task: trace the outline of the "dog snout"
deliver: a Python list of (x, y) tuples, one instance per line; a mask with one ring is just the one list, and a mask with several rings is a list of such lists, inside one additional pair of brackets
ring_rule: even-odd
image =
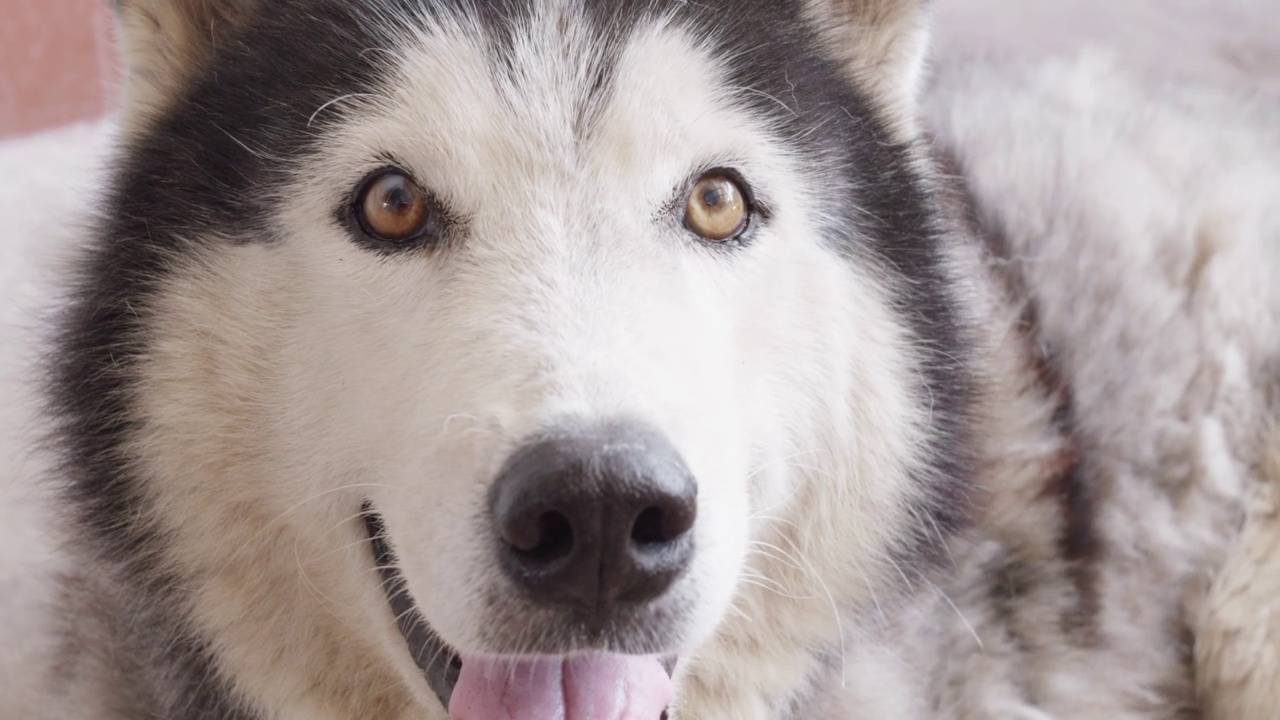
[(675, 448), (658, 433), (631, 425), (617, 425), (594, 431), (582, 431), (546, 436), (524, 445), (511, 456), (493, 486), (492, 509), (504, 569), (535, 603), (548, 606), (575, 606), (605, 617), (620, 604), (648, 602), (664, 594), (689, 565), (694, 553), (693, 530), (697, 512), (697, 484)]

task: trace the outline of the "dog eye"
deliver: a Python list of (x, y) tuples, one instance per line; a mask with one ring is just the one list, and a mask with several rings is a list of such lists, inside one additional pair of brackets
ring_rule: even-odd
[(711, 173), (700, 178), (691, 191), (686, 203), (684, 220), (686, 227), (707, 241), (724, 242), (741, 234), (746, 227), (750, 215), (745, 192), (738, 182), (723, 173)]
[(359, 192), (355, 207), (355, 211), (361, 226), (367, 234), (380, 240), (399, 243), (419, 238), (426, 233), (432, 221), (430, 204), (426, 194), (411, 177), (400, 171), (388, 170), (367, 180)]

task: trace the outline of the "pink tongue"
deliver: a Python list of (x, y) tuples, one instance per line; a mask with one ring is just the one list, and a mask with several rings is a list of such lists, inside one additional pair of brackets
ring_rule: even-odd
[(585, 654), (561, 658), (535, 658), (463, 657), (461, 673), (454, 689), (449, 709), (451, 720), (658, 720), (671, 702), (673, 691), (671, 681), (658, 658), (597, 654)]

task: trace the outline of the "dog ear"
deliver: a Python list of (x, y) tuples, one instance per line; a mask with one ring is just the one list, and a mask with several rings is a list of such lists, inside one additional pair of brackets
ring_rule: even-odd
[(248, 17), (256, 5), (256, 0), (111, 0), (116, 14), (126, 73), (126, 112), (131, 115), (149, 115), (161, 109), (180, 92), (195, 67), (206, 59), (218, 44), (229, 38)]
[(924, 76), (929, 40), (928, 22), (932, 0), (803, 0), (810, 14), (828, 43), (832, 54), (846, 69), (855, 81), (876, 99), (886, 104), (891, 112), (914, 113), (916, 98)]

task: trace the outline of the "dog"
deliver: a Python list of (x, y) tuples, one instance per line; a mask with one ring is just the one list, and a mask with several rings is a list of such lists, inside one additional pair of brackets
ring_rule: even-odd
[(1247, 579), (1274, 569), (1275, 418), (1280, 417), (1280, 105), (1266, 98), (1128, 82), (1104, 63), (926, 68), (929, 6), (920, 0), (277, 0), (115, 0), (127, 68), (120, 148), (92, 239), (84, 246), (51, 356), (50, 404), (77, 569), (62, 580), (63, 646), (51, 675), (53, 717), (263, 720), (686, 720), (1276, 717), (1276, 600)]

